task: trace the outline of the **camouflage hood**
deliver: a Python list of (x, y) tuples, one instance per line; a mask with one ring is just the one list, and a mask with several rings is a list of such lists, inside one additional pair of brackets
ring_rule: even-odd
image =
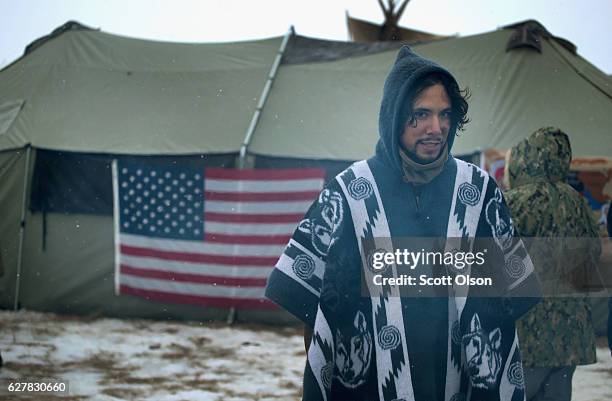
[(538, 182), (556, 182), (564, 180), (569, 171), (571, 159), (571, 148), (568, 136), (559, 129), (552, 127), (546, 127), (536, 131), (511, 149), (507, 167), (510, 187), (515, 188), (522, 185)]

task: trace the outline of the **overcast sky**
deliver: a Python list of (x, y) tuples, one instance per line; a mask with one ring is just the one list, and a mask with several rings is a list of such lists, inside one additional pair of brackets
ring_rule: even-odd
[[(283, 35), (292, 24), (298, 34), (329, 39), (348, 40), (345, 16), (346, 11), (355, 17), (379, 23), (384, 19), (377, 0), (109, 0), (0, 0), (0, 67), (7, 65), (22, 54), (25, 46), (35, 39), (46, 34), (71, 19), (104, 31), (126, 36), (171, 41), (196, 42), (229, 41), (243, 40)], [(580, 54), (608, 74), (612, 74), (612, 0), (430, 0), (411, 0), (401, 20), (400, 25), (435, 33), (468, 35), (493, 30), (501, 26), (527, 19), (536, 19), (553, 34), (568, 39), (576, 45)]]

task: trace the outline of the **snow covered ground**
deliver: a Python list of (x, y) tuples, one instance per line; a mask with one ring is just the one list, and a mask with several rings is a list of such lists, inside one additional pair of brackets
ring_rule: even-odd
[[(0, 315), (0, 347), (5, 363), (0, 372), (0, 378), (53, 378), (69, 381), (70, 396), (26, 398), (0, 394), (0, 399), (15, 400), (19, 399), (93, 401), (139, 400), (168, 401), (194, 400), (209, 401), (267, 400), (272, 401), (296, 400), (300, 398), (301, 377), (305, 357), (301, 334), (296, 328), (283, 328), (241, 324), (230, 327), (218, 323), (178, 322), (72, 317), (21, 311), (17, 313), (2, 311)], [(597, 401), (612, 400), (612, 358), (603, 343), (598, 349), (598, 364), (578, 368), (574, 380), (574, 401)]]

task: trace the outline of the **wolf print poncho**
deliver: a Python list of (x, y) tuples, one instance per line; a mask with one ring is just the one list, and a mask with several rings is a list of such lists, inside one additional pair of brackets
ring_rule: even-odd
[[(385, 85), (380, 124), (381, 137), (374, 157), (354, 164), (329, 182), (301, 221), (270, 277), (266, 295), (312, 328), (313, 333), (304, 374), (304, 400), (405, 401), (524, 400), (522, 367), (514, 323), (538, 298), (513, 298), (515, 294), (537, 293), (531, 262), (515, 232), (502, 195), (494, 181), (479, 168), (449, 156), (440, 173), (429, 182), (416, 188), (403, 180), (401, 161), (398, 155), (398, 139), (406, 117), (399, 115), (406, 109), (395, 104), (404, 100), (412, 84), (423, 74), (437, 72), (450, 75), (447, 71), (403, 48)], [(495, 278), (494, 297), (481, 293), (479, 288), (442, 287), (429, 296), (405, 296), (397, 286), (375, 286), (362, 293), (363, 264), (368, 265), (365, 244), (382, 240), (386, 250), (385, 238), (462, 238), (461, 249), (470, 249), (479, 238), (489, 238), (494, 245), (489, 250), (487, 272)], [(448, 148), (450, 153), (455, 130), (449, 133)], [(397, 275), (396, 266), (391, 265), (387, 271), (390, 276)]]

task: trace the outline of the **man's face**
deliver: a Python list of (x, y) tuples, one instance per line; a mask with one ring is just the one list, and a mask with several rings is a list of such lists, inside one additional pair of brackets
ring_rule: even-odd
[(451, 118), (452, 112), (450, 99), (446, 92), (445, 87), (441, 84), (436, 84), (427, 88), (415, 99), (413, 107), (412, 119), (406, 123), (404, 131), (401, 137), (401, 142), (403, 146), (417, 162), (428, 163), (437, 159), (440, 155), (447, 141), (449, 131), (451, 124)]

